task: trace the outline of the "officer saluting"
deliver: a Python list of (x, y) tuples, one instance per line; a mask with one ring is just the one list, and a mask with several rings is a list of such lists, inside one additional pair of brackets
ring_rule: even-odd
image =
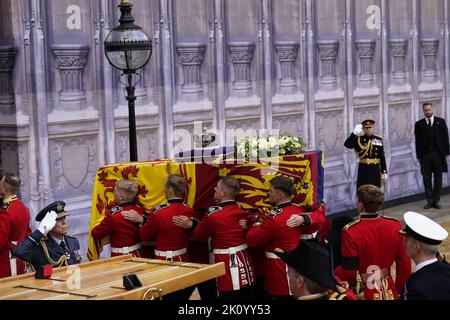
[(380, 136), (373, 134), (373, 128), (375, 121), (369, 119), (356, 126), (354, 130), (345, 142), (345, 148), (354, 149), (359, 159), (358, 173), (357, 188), (363, 185), (370, 184), (381, 188), (381, 180), (385, 181), (387, 178), (387, 170), (382, 139)]
[(406, 235), (406, 249), (408, 257), (412, 259), (416, 264), (415, 271), (405, 284), (402, 296), (404, 300), (450, 300), (450, 264), (445, 260), (441, 261), (436, 257), (439, 257), (439, 246), (448, 236), (448, 232), (438, 224), (432, 220), (422, 215), (415, 212), (406, 212), (404, 217), (406, 228), (399, 233)]
[(81, 262), (81, 257), (79, 253), (80, 246), (78, 240), (73, 237), (67, 236), (68, 228), (66, 218), (69, 214), (64, 210), (65, 204), (63, 201), (56, 201), (40, 211), (36, 217), (36, 221), (41, 222), (38, 228), (12, 251), (13, 255), (18, 257), (32, 264), (36, 271), (42, 266), (51, 264), (54, 268), (59, 267), (76, 264)]

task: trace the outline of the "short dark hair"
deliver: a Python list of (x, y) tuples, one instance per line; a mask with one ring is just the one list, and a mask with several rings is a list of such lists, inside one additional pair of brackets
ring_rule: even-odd
[(427, 106), (429, 106), (433, 107), (432, 103), (426, 102), (428, 103), (424, 103), (422, 106), (422, 110), (423, 109)]
[(374, 213), (378, 212), (381, 208), (384, 202), (384, 192), (379, 188), (373, 185), (364, 185), (357, 189), (357, 193), (358, 201), (362, 203), (367, 213)]
[(166, 188), (172, 188), (173, 191), (175, 195), (181, 198), (184, 198), (186, 194), (186, 182), (184, 178), (182, 176), (178, 175), (170, 175), (167, 180), (166, 184)]
[(228, 177), (222, 177), (220, 181), (230, 192), (230, 196), (235, 199), (239, 194), (240, 192), (240, 184), (238, 180), (232, 177)]
[(272, 187), (284, 193), (289, 196), (292, 196), (294, 192), (294, 184), (292, 179), (288, 177), (284, 176), (279, 176), (270, 180), (270, 183)]
[(7, 172), (3, 177), (2, 180), (5, 186), (11, 194), (16, 194), (19, 192), (21, 183), (21, 179), (15, 174)]

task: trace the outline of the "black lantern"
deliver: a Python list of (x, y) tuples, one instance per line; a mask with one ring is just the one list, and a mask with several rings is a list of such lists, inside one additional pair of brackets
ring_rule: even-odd
[(126, 82), (120, 82), (126, 86), (129, 115), (129, 132), (130, 154), (130, 160), (133, 162), (138, 160), (137, 153), (136, 123), (135, 114), (135, 86), (137, 82), (133, 82), (133, 74), (148, 63), (152, 53), (152, 42), (148, 34), (138, 26), (134, 24), (134, 19), (131, 13), (133, 5), (127, 0), (122, 0), (119, 6), (121, 13), (119, 21), (120, 25), (111, 31), (104, 42), (104, 47), (106, 56), (110, 64), (123, 72), (121, 77), (126, 76)]

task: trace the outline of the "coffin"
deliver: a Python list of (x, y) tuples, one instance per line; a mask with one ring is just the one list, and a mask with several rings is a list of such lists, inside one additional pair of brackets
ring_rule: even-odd
[[(220, 276), (225, 274), (225, 267), (223, 263), (207, 265), (136, 258), (129, 255), (106, 259), (63, 268), (54, 269), (51, 278), (42, 280), (36, 279), (34, 273), (2, 279), (0, 281), (0, 300), (144, 300), (157, 299), (165, 295)], [(142, 286), (128, 291), (124, 286), (123, 276), (136, 275)]]

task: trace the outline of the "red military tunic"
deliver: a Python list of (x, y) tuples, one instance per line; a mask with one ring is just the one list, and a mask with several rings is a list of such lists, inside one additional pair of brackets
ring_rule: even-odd
[(265, 270), (265, 288), (268, 293), (273, 296), (286, 296), (290, 295), (287, 272), (287, 266), (278, 256), (273, 253), (275, 249), (287, 252), (293, 251), (299, 244), (301, 237), (303, 227), (292, 228), (287, 226), (287, 222), (295, 213), (304, 216), (307, 225), (317, 225), (321, 220), (321, 214), (318, 210), (311, 213), (307, 213), (301, 208), (289, 202), (285, 203), (279, 204), (277, 209), (272, 212), (270, 216), (266, 217), (261, 225), (253, 225), (250, 229), (247, 235), (247, 244), (252, 248), (256, 248), (265, 247), (266, 251)]
[(234, 201), (223, 202), (218, 206), (211, 207), (208, 211), (208, 215), (205, 216), (197, 227), (194, 232), (194, 237), (199, 240), (206, 240), (211, 236), (214, 259), (214, 263), (224, 262), (226, 270), (226, 274), (218, 278), (218, 291), (223, 292), (232, 291), (251, 286), (255, 282), (254, 275), (254, 269), (251, 257), (247, 250), (246, 237), (247, 231), (240, 226), (239, 221), (247, 219), (248, 213), (237, 205)]
[[(342, 231), (342, 265), (336, 268), (335, 272), (337, 277), (345, 281), (354, 281), (358, 270), (363, 281), (364, 289), (364, 298), (368, 300), (380, 299), (385, 300), (398, 299), (398, 295), (401, 291), (403, 286), (411, 274), (411, 262), (406, 253), (405, 238), (397, 232), (403, 229), (401, 224), (398, 220), (391, 218), (375, 215), (362, 215), (361, 219), (347, 225)], [(376, 277), (370, 275), (375, 270), (379, 270), (378, 276), (383, 280), (377, 285), (370, 282)], [(396, 278), (395, 285), (389, 270), (395, 261), (396, 265)]]
[(18, 275), (25, 273), (25, 263), (21, 260), (17, 258), (13, 258), (10, 253), (10, 249), (14, 248), (27, 237), (31, 234), (31, 230), (29, 226), (30, 220), (30, 215), (29, 210), (15, 195), (4, 200), (3, 205), (0, 209), (0, 278)]
[(111, 253), (111, 257), (129, 254), (139, 257), (142, 255), (140, 254), (141, 242), (139, 236), (139, 225), (124, 218), (122, 214), (123, 211), (128, 211), (133, 210), (144, 216), (145, 212), (143, 208), (131, 202), (132, 203), (126, 203), (115, 206), (107, 211), (105, 217), (100, 224), (94, 227), (91, 232), (93, 239), (100, 240), (108, 236), (110, 237)]
[(187, 247), (191, 232), (175, 225), (172, 221), (173, 217), (182, 215), (191, 218), (197, 218), (196, 212), (191, 208), (184, 204), (182, 199), (172, 199), (166, 204), (156, 206), (148, 216), (148, 220), (142, 227), (139, 232), (142, 241), (149, 241), (156, 238), (155, 253), (155, 258), (161, 260), (188, 261)]
[[(302, 233), (301, 235), (301, 239), (306, 240), (313, 239), (317, 238), (317, 234), (319, 231), (322, 232), (322, 229), (325, 225), (327, 221), (326, 218), (326, 206), (323, 202), (317, 210), (313, 210), (312, 213), (315, 218), (315, 222), (311, 224), (303, 227)], [(302, 208), (303, 212), (306, 212), (303, 210)]]

